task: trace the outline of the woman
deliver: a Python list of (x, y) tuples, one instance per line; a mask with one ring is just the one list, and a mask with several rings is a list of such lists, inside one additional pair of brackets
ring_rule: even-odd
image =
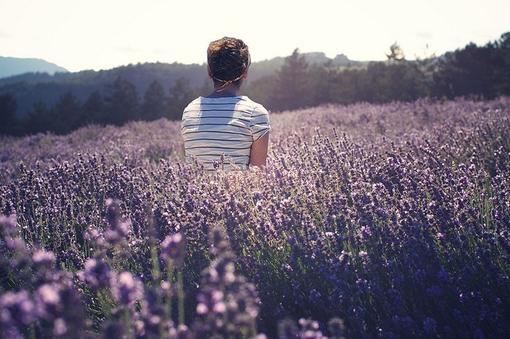
[(210, 43), (207, 51), (208, 73), (214, 84), (214, 91), (208, 96), (201, 96), (194, 100), (184, 109), (181, 125), (181, 131), (184, 141), (185, 154), (187, 161), (195, 160), (209, 170), (220, 168), (227, 170), (238, 169), (244, 170), (251, 166), (264, 166), (267, 158), (270, 126), (268, 112), (263, 106), (251, 100), (246, 96), (239, 95), (240, 86), (247, 77), (250, 60), (249, 48), (242, 40), (229, 37), (225, 37)]

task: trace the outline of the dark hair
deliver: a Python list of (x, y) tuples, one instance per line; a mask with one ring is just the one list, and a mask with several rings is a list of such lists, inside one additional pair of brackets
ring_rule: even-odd
[(251, 61), (248, 47), (242, 40), (230, 37), (224, 37), (210, 43), (207, 50), (207, 58), (211, 76), (214, 82), (215, 86), (221, 90), (231, 83), (232, 83), (238, 87), (241, 85), (241, 78), (249, 66)]

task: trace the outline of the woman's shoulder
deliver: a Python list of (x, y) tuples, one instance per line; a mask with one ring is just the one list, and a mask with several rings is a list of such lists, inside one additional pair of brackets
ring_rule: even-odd
[(252, 102), (253, 110), (253, 114), (254, 116), (259, 115), (263, 115), (263, 114), (267, 115), (269, 113), (267, 109), (261, 104), (257, 102), (253, 101), (250, 102)]
[(238, 107), (238, 105), (245, 106), (245, 108), (250, 109), (255, 114), (267, 114), (268, 112), (266, 108), (261, 104), (251, 99), (245, 95), (239, 95), (241, 96), (217, 97), (210, 97), (200, 96), (191, 101), (186, 107), (184, 111), (192, 109), (196, 107), (202, 108), (211, 105), (233, 105), (234, 107)]
[(261, 104), (257, 102), (252, 100), (247, 96), (241, 96), (242, 100), (244, 100), (247, 105), (251, 106), (253, 115), (260, 114), (268, 114), (268, 112), (266, 108)]
[(200, 98), (202, 97), (198, 97), (196, 98), (187, 104), (185, 108), (184, 107), (184, 112), (185, 112), (200, 104)]

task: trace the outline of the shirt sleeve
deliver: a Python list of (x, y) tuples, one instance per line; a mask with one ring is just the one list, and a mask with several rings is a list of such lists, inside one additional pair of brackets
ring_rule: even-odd
[(251, 124), (250, 126), (253, 138), (253, 141), (255, 141), (270, 131), (271, 129), (268, 111), (261, 105), (257, 105), (254, 110), (252, 114), (251, 120)]

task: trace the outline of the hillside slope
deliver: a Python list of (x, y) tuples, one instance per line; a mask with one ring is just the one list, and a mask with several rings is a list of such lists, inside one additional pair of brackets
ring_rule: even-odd
[[(158, 63), (141, 63), (122, 66), (107, 70), (87, 70), (75, 72), (48, 74), (44, 73), (28, 73), (0, 79), (0, 94), (7, 93), (13, 94), (17, 102), (17, 114), (21, 117), (31, 110), (35, 103), (41, 102), (48, 106), (53, 106), (61, 96), (67, 92), (72, 92), (82, 103), (94, 91), (104, 92), (109, 84), (113, 83), (117, 77), (122, 77), (135, 85), (140, 99), (152, 81), (156, 80), (161, 83), (165, 90), (168, 92), (178, 78), (186, 78), (192, 88), (201, 88), (208, 79), (205, 64)], [(271, 59), (252, 63), (249, 73), (248, 83), (276, 72), (284, 62), (284, 57), (276, 57)], [(347, 67), (361, 64), (359, 62), (350, 60), (343, 55), (338, 55), (333, 59), (327, 57), (324, 53), (318, 52), (302, 53), (310, 64), (322, 64), (329, 62), (332, 67)]]
[(4, 57), (0, 56), (0, 78), (3, 78), (31, 72), (34, 73), (46, 73), (53, 74), (57, 72), (68, 72), (68, 70), (64, 68), (53, 63), (48, 62), (44, 60), (35, 58), (26, 58)]

